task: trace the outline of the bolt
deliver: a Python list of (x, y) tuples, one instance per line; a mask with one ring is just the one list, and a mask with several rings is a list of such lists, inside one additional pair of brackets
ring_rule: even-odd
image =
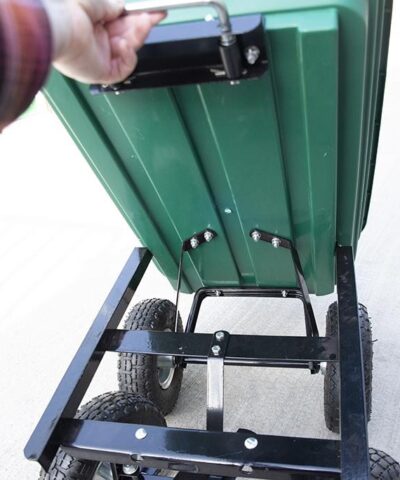
[(321, 362), (320, 365), (320, 370), (321, 374), (325, 376), (327, 367), (327, 362)]
[(286, 298), (288, 295), (288, 294), (287, 290), (282, 290), (282, 297)]
[(252, 437), (248, 437), (245, 441), (244, 444), (247, 449), (252, 449), (256, 448), (258, 444), (258, 440), (256, 438)]
[(199, 241), (196, 237), (192, 237), (190, 240), (190, 244), (193, 249), (196, 249), (199, 245)]
[(132, 475), (136, 473), (138, 471), (139, 467), (137, 464), (125, 464), (127, 465), (123, 465), (122, 469), (124, 474), (128, 475)]
[(261, 239), (261, 233), (258, 231), (256, 230), (252, 232), (251, 236), (254, 241), (257, 242)]
[(120, 95), (120, 92), (119, 91), (115, 91), (115, 95)]
[(247, 473), (252, 473), (253, 471), (253, 469), (251, 465), (247, 464), (245, 464), (241, 469), (242, 472)]
[(281, 242), (279, 238), (275, 237), (271, 240), (272, 245), (274, 248), (278, 248), (279, 247)]
[(225, 208), (224, 211), (226, 214), (231, 214), (232, 212), (233, 211), (229, 208)]
[(247, 61), (250, 65), (254, 65), (257, 61), (260, 55), (260, 49), (256, 46), (250, 46), (246, 48), (245, 52), (245, 56), (247, 60)]
[(214, 345), (211, 349), (213, 354), (216, 356), (218, 356), (221, 350), (221, 347), (217, 345)]
[(218, 331), (217, 333), (216, 331), (215, 337), (217, 340), (217, 341), (221, 342), (224, 338), (224, 332), (222, 331)]
[(204, 239), (207, 241), (205, 242), (210, 242), (214, 237), (214, 235), (212, 231), (206, 230), (204, 233)]
[(140, 440), (144, 439), (147, 435), (147, 431), (143, 428), (139, 428), (135, 433), (135, 437)]
[(215, 290), (215, 296), (220, 297), (222, 294), (223, 293), (219, 290)]

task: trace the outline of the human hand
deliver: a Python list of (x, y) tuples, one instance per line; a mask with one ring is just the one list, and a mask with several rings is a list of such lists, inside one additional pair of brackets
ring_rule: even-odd
[(122, 16), (124, 9), (124, 0), (44, 0), (48, 12), (53, 34), (53, 65), (62, 73), (77, 80), (87, 83), (100, 83), (104, 84), (115, 83), (123, 80), (135, 69), (137, 62), (137, 50), (142, 46), (152, 27), (161, 21), (166, 16), (164, 12), (133, 14)]

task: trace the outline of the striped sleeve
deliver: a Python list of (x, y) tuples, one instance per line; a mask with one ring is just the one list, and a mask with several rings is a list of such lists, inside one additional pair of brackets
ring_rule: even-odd
[(19, 116), (29, 105), (44, 82), (49, 70), (52, 54), (52, 46), (51, 29), (47, 15), (40, 0), (0, 0), (0, 131)]

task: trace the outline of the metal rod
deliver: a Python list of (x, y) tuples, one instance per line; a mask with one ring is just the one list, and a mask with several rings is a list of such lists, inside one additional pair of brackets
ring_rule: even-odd
[(306, 331), (308, 336), (318, 336), (319, 334), (317, 325), (313, 311), (312, 307), (309, 293), (307, 285), (302, 268), (299, 256), (297, 251), (291, 242), (291, 247), (290, 249), (293, 261), (295, 267), (295, 271), (298, 285), (302, 292), (304, 300), (304, 307), (306, 323)]
[(195, 294), (186, 325), (185, 332), (190, 333), (194, 333), (201, 305), (205, 298), (209, 297), (213, 298), (232, 297), (252, 297), (271, 298), (298, 299), (305, 303), (305, 300), (299, 288), (288, 287), (274, 288), (233, 287), (210, 288), (206, 287), (207, 288), (200, 288)]
[(178, 274), (176, 292), (176, 304), (175, 321), (174, 332), (178, 332), (179, 314), (179, 309), (178, 311), (179, 304), (179, 300), (181, 284), (182, 276), (182, 270), (183, 262), (184, 248), (182, 244), (180, 254), (178, 270)]
[(226, 5), (220, 0), (150, 0), (125, 4), (125, 9), (126, 13), (134, 13), (156, 11), (185, 8), (198, 7), (209, 7), (214, 8), (217, 13), (219, 20), (219, 24), (221, 31), (221, 44), (228, 46), (235, 42), (235, 38), (232, 33), (232, 29), (228, 11)]
[(270, 243), (276, 248), (284, 248), (290, 250), (295, 270), (296, 278), (298, 286), (302, 293), (304, 306), (306, 329), (307, 336), (319, 336), (318, 329), (312, 307), (309, 294), (307, 283), (306, 283), (299, 256), (297, 251), (293, 243), (290, 239), (258, 229), (254, 229), (250, 231), (250, 236), (255, 241), (262, 241)]

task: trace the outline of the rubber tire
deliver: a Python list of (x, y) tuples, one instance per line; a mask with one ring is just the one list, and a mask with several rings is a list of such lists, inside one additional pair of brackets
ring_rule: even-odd
[[(334, 362), (328, 362), (324, 379), (324, 410), (325, 422), (328, 429), (335, 433), (339, 433), (340, 427), (339, 403), (340, 387), (339, 364)], [(363, 353), (364, 371), (366, 401), (367, 417), (370, 421), (372, 409), (372, 380), (373, 358), (373, 346), (371, 325), (366, 307), (359, 303), (359, 312)], [(328, 309), (326, 320), (326, 336), (337, 336), (338, 332), (338, 309), (337, 302), (333, 302)]]
[[(120, 353), (118, 363), (118, 382), (120, 390), (139, 394), (147, 398), (160, 408), (160, 409), (165, 416), (172, 411), (177, 401), (181, 387), (183, 375), (183, 367), (176, 367), (171, 385), (166, 389), (162, 389), (158, 380), (157, 357), (153, 355), (142, 355), (130, 353)], [(176, 309), (174, 304), (168, 300), (158, 299), (147, 299), (136, 304), (130, 312), (125, 322), (124, 328), (128, 330), (145, 330), (164, 331), (167, 329), (174, 331), (175, 325), (175, 315)], [(181, 319), (179, 315), (178, 327), (178, 331), (183, 331)]]
[[(86, 420), (96, 420), (129, 423), (135, 423), (160, 426), (166, 426), (165, 420), (161, 412), (152, 402), (138, 395), (122, 392), (109, 392), (96, 397), (82, 407), (78, 412), (75, 418)], [(92, 480), (99, 463), (94, 461), (82, 460), (76, 459), (59, 449), (47, 474), (42, 469), (39, 480)]]
[(382, 480), (400, 480), (400, 464), (387, 454), (385, 452), (371, 448), (369, 449), (370, 463), (371, 479)]

